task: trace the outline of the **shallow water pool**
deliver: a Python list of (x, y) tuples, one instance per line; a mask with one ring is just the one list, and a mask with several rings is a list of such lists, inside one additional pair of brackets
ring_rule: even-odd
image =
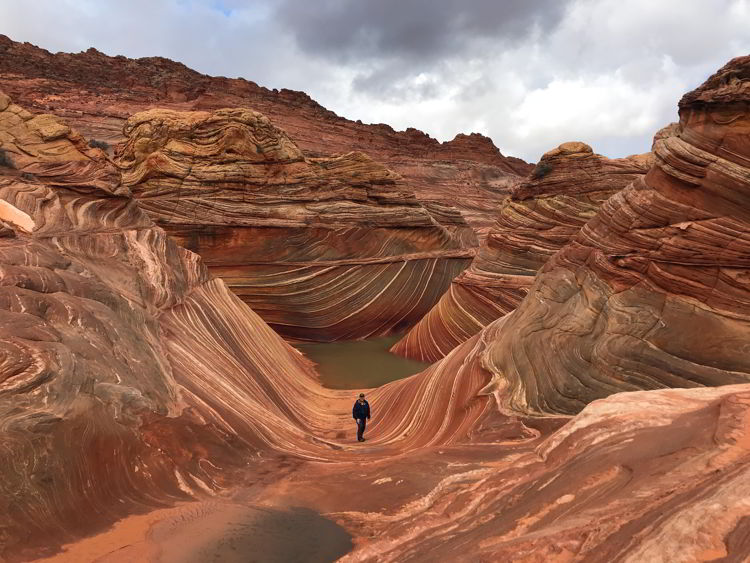
[(402, 335), (397, 335), (358, 341), (347, 341), (328, 343), (298, 343), (294, 345), (316, 364), (322, 386), (334, 389), (352, 389), (377, 387), (386, 383), (409, 376), (424, 370), (429, 364), (400, 357), (389, 352), (389, 348), (400, 339)]

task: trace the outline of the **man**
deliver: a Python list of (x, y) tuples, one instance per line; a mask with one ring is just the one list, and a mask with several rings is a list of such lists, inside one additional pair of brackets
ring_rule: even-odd
[(360, 443), (366, 440), (363, 436), (366, 426), (366, 419), (370, 420), (370, 408), (368, 403), (365, 399), (365, 395), (361, 392), (358, 399), (354, 404), (353, 409), (353, 417), (357, 423), (358, 429), (357, 434), (357, 438)]

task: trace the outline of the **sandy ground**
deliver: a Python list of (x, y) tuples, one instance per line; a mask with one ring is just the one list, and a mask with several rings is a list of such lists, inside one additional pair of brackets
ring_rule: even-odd
[(298, 508), (284, 510), (216, 501), (189, 503), (123, 519), (105, 532), (65, 546), (60, 554), (36, 561), (47, 563), (131, 563), (136, 561), (160, 563), (198, 563), (219, 562), (224, 563), (327, 562), (334, 561), (352, 549), (352, 542), (346, 531), (335, 523), (308, 509)]

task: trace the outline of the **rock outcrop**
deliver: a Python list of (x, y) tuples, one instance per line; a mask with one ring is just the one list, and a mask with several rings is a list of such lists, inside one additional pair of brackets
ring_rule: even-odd
[(332, 158), (306, 158), (289, 137), (258, 112), (244, 109), (223, 109), (211, 113), (156, 110), (136, 114), (126, 122), (127, 141), (118, 153), (118, 162), (124, 171), (124, 179), (142, 208), (185, 247), (200, 254), (205, 264), (277, 331), (292, 339), (327, 341), (382, 335), (412, 326), (435, 304), (452, 279), (470, 263), (476, 241), (474, 233), (453, 208), (420, 204), (397, 175), (358, 152)]
[[(208, 495), (227, 486), (276, 481), (305, 460), (354, 462), (362, 458), (350, 445), (336, 443), (351, 420), (350, 392), (327, 391), (318, 385), (311, 364), (205, 268), (199, 256), (178, 245), (142, 211), (114, 165), (100, 149), (91, 148), (83, 137), (53, 116), (33, 116), (0, 94), (0, 358), (0, 557), (19, 560), (56, 550), (59, 545), (104, 527), (124, 515)], [(396, 398), (387, 391), (383, 400), (408, 409), (411, 400), (436, 406), (428, 411), (416, 410), (398, 418), (383, 418), (375, 445), (385, 455), (419, 449), (426, 441), (446, 443), (463, 438), (489, 403), (475, 394), (484, 381), (475, 377), (458, 383), (456, 374), (432, 372), (399, 384)], [(259, 114), (239, 109), (239, 114), (255, 124), (256, 141), (267, 128), (265, 154), (289, 157), (287, 172), (323, 175), (338, 165), (391, 173), (356, 155), (314, 164), (292, 156), (300, 151)], [(434, 222), (434, 217), (418, 205), (404, 206), (409, 218)], [(238, 122), (232, 120), (237, 153), (245, 154)], [(437, 433), (446, 412), (453, 412), (450, 424)], [(421, 429), (406, 435), (396, 428), (403, 424)], [(180, 141), (171, 139), (171, 155), (179, 154)], [(373, 197), (393, 197), (372, 188)], [(211, 166), (194, 169), (210, 175)], [(435, 226), (443, 234), (451, 227)]]
[[(0, 93), (0, 148), (11, 166), (0, 166), (0, 444), (0, 556), (36, 546), (50, 548), (131, 512), (187, 498), (220, 487), (266, 443), (303, 436), (301, 417), (315, 418), (309, 408), (301, 405), (291, 414), (276, 400), (289, 376), (295, 378), (294, 395), (302, 397), (317, 390), (309, 364), (217, 280), (210, 277), (197, 255), (178, 246), (136, 206), (114, 165), (76, 133), (52, 116), (33, 116)], [(272, 436), (265, 433), (258, 420), (277, 426)]]
[(609, 159), (594, 153), (588, 145), (578, 142), (568, 142), (545, 154), (529, 177), (512, 191), (501, 207), (497, 221), (482, 244), (471, 266), (457, 277), (435, 307), (391, 349), (394, 353), (424, 361), (436, 361), (489, 324), (517, 307), (526, 294), (537, 272), (550, 257), (565, 244), (573, 239), (587, 221), (591, 219), (605, 200), (648, 171), (652, 161), (650, 153), (619, 159)]
[(732, 60), (695, 91), (685, 95), (679, 103), (679, 134), (658, 139), (655, 145), (656, 162), (649, 172), (607, 200), (579, 234), (543, 266), (523, 302), (512, 312), (489, 325), (481, 334), (490, 344), (479, 361), (493, 371), (493, 384), (505, 409), (531, 413), (576, 413), (592, 400), (622, 391), (676, 387), (714, 386), (750, 381), (750, 159), (750, 56)]
[[(356, 477), (346, 476), (359, 493), (338, 515), (363, 539), (343, 561), (609, 561), (640, 562), (744, 561), (750, 553), (748, 537), (750, 522), (750, 385), (704, 389), (676, 389), (620, 394), (592, 403), (558, 430), (543, 437), (507, 439), (470, 447), (440, 448), (440, 456), (420, 458), (418, 482), (429, 484), (396, 510), (382, 510), (383, 499), (400, 495), (416, 468), (397, 464), (358, 469)], [(319, 480), (300, 485), (293, 493), (303, 497), (322, 484)], [(436, 458), (458, 459), (450, 473)], [(344, 474), (320, 475), (321, 480), (340, 481)]]
[(269, 90), (250, 81), (202, 75), (181, 64), (159, 57), (136, 59), (107, 56), (93, 49), (78, 54), (52, 53), (26, 43), (17, 43), (0, 34), (0, 88), (29, 109), (59, 115), (88, 137), (113, 144), (123, 141), (123, 124), (133, 114), (153, 107), (210, 111), (227, 107), (245, 107), (260, 111), (288, 133), (305, 154), (312, 157), (361, 151), (402, 175), (420, 200), (459, 208), (473, 227), (482, 233), (492, 225), (498, 207), (510, 188), (533, 167), (517, 158), (503, 156), (490, 139), (479, 134), (459, 135), (451, 141), (441, 143), (414, 128), (399, 132), (384, 124), (368, 125), (342, 118), (319, 105), (304, 93), (288, 90)]

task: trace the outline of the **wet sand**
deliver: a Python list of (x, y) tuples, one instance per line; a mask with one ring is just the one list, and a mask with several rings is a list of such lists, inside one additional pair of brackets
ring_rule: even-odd
[(353, 546), (350, 535), (334, 522), (309, 509), (295, 508), (284, 510), (260, 506), (250, 506), (219, 502), (195, 502), (122, 519), (108, 531), (66, 546), (63, 552), (55, 556), (37, 561), (47, 563), (130, 563), (136, 561), (159, 563), (206, 563), (210, 562), (233, 563), (270, 563), (303, 562), (320, 563), (334, 561), (351, 550)]
[(325, 387), (333, 389), (351, 389), (374, 388), (395, 380), (409, 376), (424, 370), (430, 364), (407, 359), (393, 354), (388, 351), (402, 336), (396, 335), (359, 341), (347, 341), (328, 343), (295, 343), (295, 347), (300, 350), (317, 365), (316, 369), (320, 375), (320, 382)]

